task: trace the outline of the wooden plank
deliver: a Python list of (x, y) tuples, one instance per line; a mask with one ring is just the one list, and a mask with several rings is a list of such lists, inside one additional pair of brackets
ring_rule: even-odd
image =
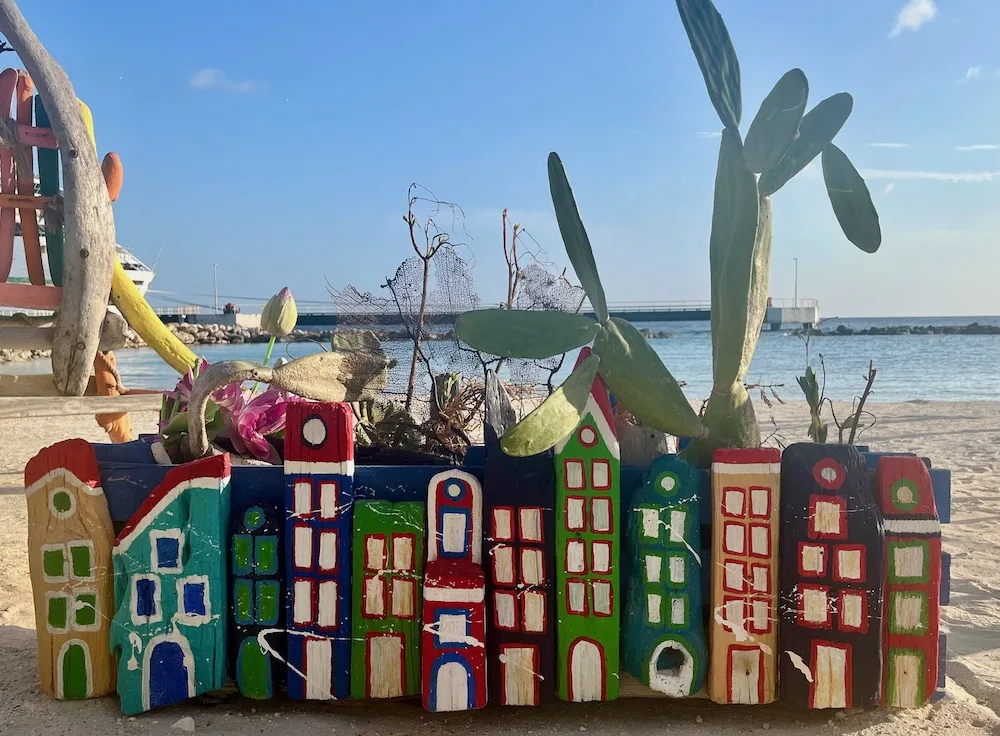
[(712, 464), (713, 514), (711, 561), (711, 610), (717, 613), (709, 618), (709, 639), (711, 643), (708, 689), (711, 698), (715, 703), (755, 705), (774, 702), (777, 696), (778, 640), (778, 556), (781, 453), (776, 449), (761, 448), (745, 450), (716, 450)]
[(35, 608), (40, 682), (43, 690), (57, 699), (76, 699), (102, 696), (114, 691), (114, 664), (109, 643), (110, 617), (114, 609), (111, 554), (113, 531), (107, 502), (100, 485), (98, 464), (90, 443), (74, 438), (44, 449), (27, 464), (25, 471), (25, 490), (28, 506), (28, 554)]
[(779, 633), (781, 700), (790, 705), (813, 708), (841, 708), (864, 707), (878, 703), (882, 677), (882, 646), (881, 605), (883, 589), (883, 532), (864, 459), (853, 446), (800, 443), (784, 449), (781, 466), (781, 530), (780, 549), (781, 617)]
[[(30, 283), (41, 286), (45, 285), (45, 274), (40, 245), (40, 235), (36, 211), (22, 209), (20, 213), (22, 240), (25, 252), (26, 267)], [(17, 103), (16, 116), (19, 127), (24, 126), (30, 127), (33, 117), (33, 82), (26, 72), (21, 71), (18, 76), (16, 94)], [(17, 188), (19, 195), (34, 197), (34, 157), (31, 143), (24, 141), (22, 133), (22, 142), (27, 143), (22, 148), (24, 160), (32, 162), (29, 166), (17, 168)]]
[[(55, 337), (55, 327), (35, 327), (24, 325), (0, 325), (0, 345), (7, 349), (22, 350), (51, 350)], [(128, 341), (124, 334), (118, 330), (103, 331), (99, 344), (99, 351), (111, 351), (120, 349), (125, 347)]]
[(62, 290), (53, 286), (18, 283), (0, 283), (0, 306), (46, 310), (57, 310), (61, 304)]
[[(599, 375), (595, 379), (581, 423), (573, 433), (555, 446), (556, 501), (557, 695), (560, 699), (578, 702), (613, 700), (618, 696), (621, 604), (620, 577), (621, 520), (620, 515), (620, 453), (607, 389)], [(591, 354), (585, 347), (580, 353), (578, 364)], [(592, 563), (595, 551), (599, 554), (600, 566)]]
[[(46, 254), (48, 262), (50, 278), (55, 286), (62, 286), (64, 231), (62, 219), (47, 212), (44, 217), (46, 238)], [(60, 192), (60, 167), (59, 152), (53, 148), (38, 147), (37, 154), (39, 182), (39, 193), (43, 196), (53, 197)], [(48, 114), (41, 97), (36, 94), (35, 101), (35, 110), (36, 124), (38, 129), (51, 131)]]
[(674, 698), (687, 698), (702, 688), (708, 668), (708, 658), (702, 614), (701, 556), (693, 551), (701, 549), (698, 494), (700, 485), (699, 470), (672, 455), (658, 458), (651, 466), (642, 487), (632, 498), (627, 518), (628, 532), (627, 564), (630, 570), (627, 603), (625, 607), (625, 661), (629, 673), (649, 688)]
[(162, 401), (161, 394), (155, 393), (108, 397), (95, 396), (77, 397), (14, 397), (0, 398), (0, 419), (16, 419), (84, 415), (140, 411), (159, 411)]
[(18, 193), (2, 193), (0, 196), (0, 207), (7, 208), (18, 208), (25, 211), (40, 210), (45, 208), (47, 204), (51, 201), (51, 197), (46, 197), (26, 195)]
[[(5, 374), (0, 376), (0, 397), (53, 397), (60, 396), (52, 374)], [(87, 389), (87, 396), (96, 396), (96, 382), (93, 376)]]
[[(9, 276), (12, 262), (16, 219), (15, 210), (0, 203), (0, 282), (5, 282)], [(0, 117), (9, 121), (11, 114), (11, 104), (17, 83), (18, 73), (15, 69), (9, 68), (0, 73)], [(0, 195), (14, 195), (16, 190), (13, 153), (5, 148), (0, 148)]]
[(929, 702), (937, 686), (937, 677), (942, 569), (940, 524), (936, 512), (928, 467), (917, 457), (885, 456), (879, 459), (876, 475), (876, 490), (885, 528), (885, 600), (883, 610), (883, 668), (882, 705), (915, 709)]
[(219, 688), (227, 684), (227, 557), (230, 503), (230, 467), (228, 453), (202, 459), (171, 469), (117, 536), (113, 556), (115, 575), (115, 615), (112, 623), (111, 646), (118, 659), (118, 692), (122, 711), (128, 715), (170, 705)]
[(22, 124), (19, 116), (18, 132), (21, 143), (42, 149), (58, 149), (58, 141), (53, 131), (47, 127), (35, 127), (28, 124)]

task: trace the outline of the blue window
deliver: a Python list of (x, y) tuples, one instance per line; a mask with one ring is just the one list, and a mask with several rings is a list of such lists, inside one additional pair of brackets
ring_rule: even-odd
[(193, 616), (207, 616), (207, 582), (185, 582), (183, 586), (183, 612), (188, 615)]
[(155, 539), (157, 554), (157, 564), (158, 568), (176, 569), (180, 567), (180, 543), (178, 538), (174, 537), (160, 537)]
[(471, 633), (471, 621), (472, 613), (469, 608), (441, 608), (434, 612), (435, 647), (439, 649), (459, 648), (466, 648), (472, 640)]
[(140, 616), (146, 616), (153, 617), (157, 615), (156, 579), (142, 578), (135, 581), (136, 613)]

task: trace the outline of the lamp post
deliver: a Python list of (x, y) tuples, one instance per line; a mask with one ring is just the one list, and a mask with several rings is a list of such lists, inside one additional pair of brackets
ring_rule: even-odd
[(793, 258), (795, 265), (794, 288), (794, 301), (793, 306), (796, 307), (798, 306), (798, 301), (797, 297), (798, 291), (798, 258)]

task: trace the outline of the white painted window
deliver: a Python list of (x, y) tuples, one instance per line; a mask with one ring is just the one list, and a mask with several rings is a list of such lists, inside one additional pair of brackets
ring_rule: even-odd
[(516, 613), (516, 601), (514, 593), (506, 591), (495, 591), (494, 596), (494, 603), (497, 626), (502, 629), (513, 630), (516, 625), (515, 617)]
[(609, 460), (599, 459), (595, 459), (591, 461), (591, 475), (592, 485), (595, 490), (607, 490), (611, 488), (611, 472)]
[(593, 581), (592, 585), (594, 605), (594, 612), (596, 615), (607, 616), (611, 615), (613, 606), (612, 595), (612, 587), (610, 582), (604, 581)]
[(385, 582), (383, 577), (379, 575), (369, 576), (364, 578), (364, 615), (370, 617), (380, 617), (385, 615), (386, 606), (385, 603)]
[(676, 597), (670, 599), (671, 607), (671, 624), (675, 626), (684, 626), (686, 623), (686, 603), (684, 598)]
[(841, 606), (840, 615), (840, 628), (858, 629), (862, 627), (864, 609), (863, 598), (861, 594), (844, 591), (841, 593), (840, 602)]
[(892, 545), (890, 548), (892, 552), (892, 562), (894, 573), (894, 577), (900, 580), (922, 578), (924, 574), (925, 564), (924, 545)]
[(825, 545), (811, 544), (800, 544), (799, 550), (800, 558), (800, 568), (802, 572), (817, 576), (821, 576), (825, 575), (825, 567), (826, 563), (825, 559), (826, 549)]
[(323, 571), (333, 571), (337, 569), (338, 553), (338, 535), (337, 531), (320, 531), (319, 558), (319, 569)]
[(494, 582), (498, 584), (515, 584), (515, 576), (513, 548), (507, 545), (497, 545), (493, 550), (494, 572)]
[(769, 517), (770, 513), (770, 500), (771, 492), (769, 488), (751, 488), (751, 514), (756, 517)]
[(313, 560), (313, 528), (303, 525), (294, 526), (293, 546), (294, 554), (294, 567), (306, 570), (311, 569)]
[(324, 519), (336, 519), (339, 514), (339, 484), (335, 481), (325, 481), (320, 483), (320, 516)]
[(659, 555), (645, 555), (645, 563), (646, 581), (649, 583), (659, 583), (660, 581), (663, 557)]
[(842, 534), (843, 512), (843, 507), (839, 502), (817, 501), (815, 504), (815, 510), (811, 520), (814, 533), (831, 536), (838, 536)]
[(847, 549), (837, 547), (835, 550), (836, 554), (835, 561), (835, 579), (840, 580), (858, 582), (863, 580), (865, 576), (863, 566), (863, 554), (861, 548)]
[(801, 614), (804, 621), (812, 623), (825, 623), (828, 619), (828, 594), (825, 589), (811, 588), (803, 588), (801, 595)]
[(656, 624), (660, 623), (662, 618), (662, 595), (655, 593), (647, 593), (647, 620), (649, 623)]
[(586, 583), (582, 581), (569, 581), (567, 585), (568, 596), (567, 597), (567, 606), (569, 613), (582, 614), (586, 612)]
[(365, 536), (365, 569), (372, 571), (380, 571), (385, 569), (386, 553), (386, 545), (385, 536), (373, 534)]
[(543, 542), (542, 513), (540, 508), (535, 507), (533, 508), (522, 508), (519, 510), (520, 524), (520, 535), (521, 541), (528, 542)]
[(770, 593), (770, 571), (768, 567), (764, 565), (754, 565), (752, 568), (752, 586), (754, 591), (760, 593)]
[(669, 559), (669, 577), (670, 583), (677, 585), (685, 583), (686, 579), (686, 562), (684, 557), (679, 555), (672, 555)]
[(724, 551), (731, 554), (745, 554), (746, 549), (745, 532), (744, 524), (729, 522), (724, 523)]
[(651, 539), (659, 539), (660, 525), (659, 510), (654, 508), (642, 508), (638, 510), (640, 511), (642, 520), (642, 534), (644, 538)]
[(729, 629), (733, 631), (740, 631), (744, 625), (744, 618), (745, 602), (741, 599), (731, 599), (724, 602), (724, 617)]
[(585, 529), (585, 499), (578, 497), (570, 497), (566, 499), (566, 526), (568, 530), (578, 531)]
[(545, 594), (539, 591), (526, 591), (522, 593), (523, 610), (522, 621), (522, 630), (529, 633), (544, 633), (545, 629)]
[(495, 508), (492, 513), (493, 515), (493, 536), (496, 541), (511, 541), (513, 538), (513, 516), (512, 509), (508, 508)]
[(452, 614), (448, 613), (442, 613), (438, 615), (437, 635), (441, 644), (463, 644), (468, 643), (468, 638), (467, 617), (465, 613)]
[(448, 553), (461, 553), (465, 551), (466, 545), (466, 534), (469, 517), (465, 514), (459, 513), (445, 512), (442, 516), (442, 546), (444, 551)]
[(564, 465), (565, 469), (565, 481), (567, 490), (583, 490), (586, 484), (585, 477), (585, 469), (582, 460), (566, 460)]
[(406, 572), (414, 570), (414, 536), (407, 534), (393, 534), (392, 539), (393, 561), (393, 569), (397, 571), (404, 571)]
[(893, 612), (893, 628), (901, 633), (917, 633), (926, 628), (928, 619), (926, 610), (927, 602), (927, 596), (917, 592), (899, 591), (892, 593), (892, 603), (890, 607)]
[(295, 624), (308, 624), (312, 623), (313, 598), (312, 597), (312, 582), (309, 580), (295, 580), (293, 587), (293, 620)]
[(606, 534), (612, 530), (612, 507), (610, 498), (602, 497), (592, 499), (591, 503), (592, 517), (592, 531)]
[(769, 527), (765, 525), (751, 525), (751, 553), (756, 556), (762, 557), (769, 556), (771, 552), (770, 545), (770, 534)]
[(745, 499), (743, 489), (733, 488), (727, 488), (724, 492), (724, 513), (729, 516), (740, 517), (744, 516), (744, 507)]
[(745, 579), (744, 571), (746, 563), (727, 561), (724, 566), (725, 578), (724, 586), (727, 591), (740, 592), (744, 591)]
[(528, 585), (540, 585), (544, 584), (543, 554), (541, 549), (531, 548), (526, 548), (521, 550), (521, 579), (523, 584)]
[(294, 515), (298, 517), (306, 517), (312, 514), (312, 483), (308, 481), (300, 480), (294, 483)]
[(683, 542), (685, 539), (685, 527), (687, 516), (686, 511), (676, 510), (670, 510), (670, 533), (669, 540), (672, 542)]
[(416, 586), (414, 580), (401, 578), (393, 578), (391, 585), (391, 612), (393, 617), (408, 619), (414, 618), (416, 613)]
[(337, 595), (337, 580), (322, 580), (319, 585), (319, 599), (316, 609), (316, 625), (326, 629), (337, 629), (338, 609), (340, 602)]
[(753, 631), (759, 633), (763, 633), (767, 632), (769, 628), (770, 610), (769, 602), (765, 600), (753, 600), (751, 604), (751, 626)]
[(581, 573), (586, 571), (586, 550), (584, 541), (580, 540), (569, 540), (567, 545), (566, 562), (566, 571), (572, 573)]

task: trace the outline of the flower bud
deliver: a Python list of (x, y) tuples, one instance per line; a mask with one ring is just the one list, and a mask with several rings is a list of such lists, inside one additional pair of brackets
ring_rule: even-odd
[(280, 337), (290, 334), (296, 325), (298, 316), (296, 304), (289, 288), (285, 287), (278, 293), (270, 298), (265, 306), (261, 316), (261, 328), (269, 334), (275, 337)]

